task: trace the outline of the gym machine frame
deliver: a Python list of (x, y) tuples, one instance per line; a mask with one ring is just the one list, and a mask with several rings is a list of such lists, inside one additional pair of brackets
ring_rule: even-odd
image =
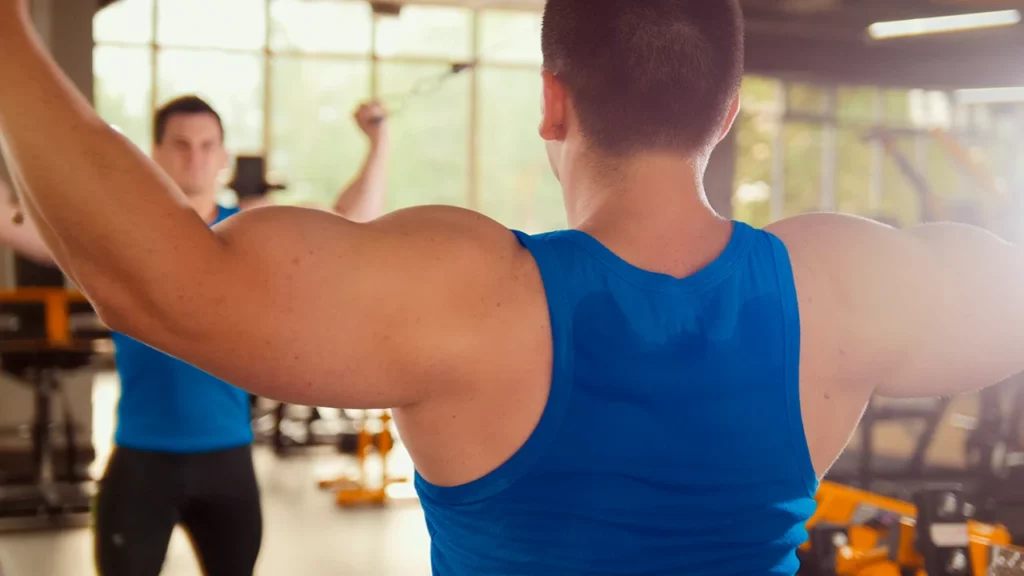
[[(359, 431), (356, 451), (359, 473), (356, 478), (345, 475), (332, 479), (321, 481), (318, 485), (323, 489), (331, 489), (335, 491), (335, 499), (338, 506), (349, 507), (363, 505), (372, 505), (381, 506), (387, 503), (389, 499), (387, 492), (388, 487), (394, 484), (403, 483), (408, 479), (391, 477), (388, 471), (388, 458), (395, 444), (390, 425), (393, 417), (386, 410), (376, 418), (381, 425), (381, 431), (372, 434), (367, 425), (371, 418), (365, 414)], [(377, 482), (370, 485), (366, 468), (367, 459), (371, 452), (376, 452), (380, 458), (381, 475)]]
[[(0, 519), (0, 529), (15, 529), (87, 525), (95, 486), (88, 478), (79, 475), (75, 441), (77, 432), (65, 397), (65, 463), (67, 482), (57, 481), (55, 449), (51, 433), (53, 400), (60, 392), (59, 371), (87, 366), (97, 353), (105, 351), (98, 343), (109, 340), (109, 331), (102, 327), (82, 293), (59, 288), (24, 288), (0, 291), (0, 354), (3, 358), (3, 370), (17, 377), (25, 378), (33, 385), (34, 413), (31, 436), (33, 449), (33, 484), (24, 486), (0, 486), (0, 508), (8, 507)], [(74, 313), (75, 308), (87, 309), (88, 313)], [(82, 314), (88, 316), (80, 327)]]
[(948, 490), (922, 490), (916, 493), (912, 502), (897, 500), (829, 482), (823, 482), (816, 496), (817, 510), (807, 525), (809, 539), (799, 550), (802, 576), (988, 576), (1024, 575), (1024, 548), (1012, 546), (1009, 532), (1004, 526), (979, 522), (972, 519), (974, 508), (959, 492)]

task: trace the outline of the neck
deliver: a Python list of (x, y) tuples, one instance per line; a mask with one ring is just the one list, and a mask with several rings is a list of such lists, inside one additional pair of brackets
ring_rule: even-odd
[(676, 156), (651, 154), (626, 160), (610, 162), (586, 162), (563, 178), (563, 188), (570, 227), (593, 233), (614, 234), (621, 229), (630, 231), (629, 236), (635, 236), (640, 230), (659, 235), (687, 230), (696, 231), (712, 225), (722, 225), (722, 220), (708, 204), (702, 181), (705, 163), (699, 159), (682, 159)]
[(189, 197), (189, 201), (192, 207), (207, 223), (211, 223), (215, 221), (218, 214), (219, 209), (217, 205), (213, 194)]
[(712, 262), (726, 247), (733, 233), (732, 223), (716, 214), (707, 201), (702, 182), (704, 163), (663, 156), (647, 156), (599, 170), (580, 173), (577, 178), (564, 179), (565, 198), (571, 226), (591, 235), (626, 261), (639, 268), (680, 278), (690, 275)]

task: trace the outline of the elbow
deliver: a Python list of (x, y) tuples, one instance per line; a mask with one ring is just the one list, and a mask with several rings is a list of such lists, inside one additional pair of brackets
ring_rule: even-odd
[[(109, 296), (100, 298), (89, 298), (99, 320), (112, 332), (122, 334), (158, 350), (164, 351), (167, 345), (175, 343), (175, 338), (169, 337), (175, 334), (176, 326), (170, 326), (163, 320), (164, 316), (152, 313), (152, 307), (131, 299)], [(181, 341), (180, 336), (176, 341)]]
[[(140, 325), (142, 316), (137, 313), (137, 307), (125, 296), (106, 294), (99, 297), (92, 296), (93, 290), (86, 293), (100, 321), (112, 331), (130, 336), (137, 339), (143, 339), (145, 329)], [(104, 292), (97, 292), (98, 295)]]
[(98, 276), (94, 274), (79, 274), (77, 280), (78, 287), (86, 296), (101, 322), (112, 331), (124, 334), (141, 341), (148, 343), (156, 333), (155, 329), (160, 323), (160, 315), (153, 314), (155, 307), (146, 295), (146, 291), (140, 290), (132, 283), (123, 279), (117, 280), (105, 275)]

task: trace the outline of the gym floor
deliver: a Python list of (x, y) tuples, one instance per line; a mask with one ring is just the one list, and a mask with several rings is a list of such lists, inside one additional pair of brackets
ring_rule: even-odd
[[(355, 576), (410, 576), (430, 574), (429, 541), (420, 507), (414, 498), (411, 485), (396, 486), (394, 503), (383, 509), (344, 510), (335, 507), (330, 493), (317, 489), (318, 480), (352, 469), (354, 462), (330, 452), (279, 458), (268, 450), (258, 446), (256, 450), (256, 466), (262, 489), (264, 521), (263, 547), (255, 575), (301, 574), (311, 576), (344, 574)], [(92, 558), (92, 534), (88, 528), (64, 531), (0, 535), (0, 576), (95, 576)], [(94, 394), (94, 441), (98, 454), (95, 470), (101, 470), (109, 453), (113, 427), (113, 408), (117, 398), (118, 385), (115, 376), (103, 374), (97, 378)], [(198, 576), (200, 571), (186, 535), (180, 529), (174, 534), (161, 576)], [(412, 465), (405, 453), (397, 449), (390, 469), (396, 475), (411, 478)]]

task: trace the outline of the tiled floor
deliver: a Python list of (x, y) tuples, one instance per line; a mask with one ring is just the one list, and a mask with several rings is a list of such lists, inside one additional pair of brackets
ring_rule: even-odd
[[(321, 491), (316, 486), (318, 480), (351, 467), (352, 463), (330, 452), (282, 459), (263, 449), (257, 449), (256, 465), (262, 488), (264, 511), (264, 530), (263, 547), (256, 574), (268, 576), (291, 575), (414, 576), (430, 574), (429, 541), (418, 504), (411, 496), (411, 486), (396, 486), (397, 501), (386, 509), (342, 510), (334, 505), (330, 493)], [(95, 576), (92, 561), (92, 538), (89, 529), (61, 532), (8, 535), (0, 534), (0, 576)], [(186, 537), (179, 530), (172, 540), (162, 576), (198, 576), (200, 572)], [(101, 381), (96, 386), (95, 434), (98, 440), (109, 437), (109, 415), (116, 397), (116, 382)], [(398, 475), (411, 475), (411, 463), (399, 454), (391, 468)], [(100, 441), (100, 453), (106, 454)]]

